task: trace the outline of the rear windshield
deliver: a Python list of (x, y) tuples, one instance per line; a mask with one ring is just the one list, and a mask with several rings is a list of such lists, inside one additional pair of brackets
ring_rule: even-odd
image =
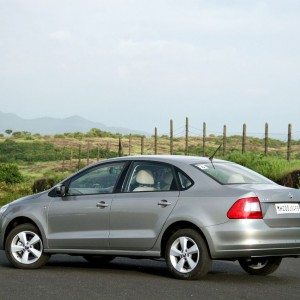
[(225, 185), (234, 184), (269, 184), (273, 182), (265, 177), (249, 169), (234, 163), (226, 162), (217, 162), (212, 164), (213, 163), (196, 164), (195, 166), (200, 170), (222, 184), (227, 184)]

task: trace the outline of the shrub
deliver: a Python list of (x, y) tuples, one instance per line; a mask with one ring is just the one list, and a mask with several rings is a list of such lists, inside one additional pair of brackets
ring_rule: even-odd
[(109, 132), (101, 130), (101, 129), (96, 128), (92, 128), (91, 130), (84, 134), (87, 137), (109, 137), (116, 138), (122, 135), (119, 135), (121, 134), (115, 133), (117, 134)]
[(54, 138), (65, 138), (65, 135), (63, 134), (56, 134), (55, 133)]
[(32, 191), (33, 193), (37, 193), (50, 189), (53, 185), (54, 187), (55, 182), (53, 178), (41, 178), (36, 180), (35, 180), (32, 187)]
[(279, 184), (290, 187), (297, 188), (299, 189), (300, 187), (300, 170), (296, 170), (290, 173), (285, 176), (282, 177), (278, 182)]
[(51, 188), (56, 184), (66, 178), (67, 175), (69, 175), (68, 171), (63, 173), (53, 174), (48, 176), (46, 172), (45, 177), (41, 178), (35, 180), (32, 186), (32, 192), (34, 193), (38, 193), (47, 190)]
[(0, 182), (4, 182), (7, 184), (12, 184), (19, 183), (23, 181), (23, 178), (19, 170), (17, 165), (13, 164), (0, 164)]
[(15, 200), (24, 196), (30, 195), (31, 193), (31, 186), (30, 184), (26, 182), (21, 182), (23, 183), (12, 184), (0, 183), (0, 206)]
[(262, 154), (248, 153), (242, 154), (239, 152), (231, 152), (225, 156), (225, 159), (231, 161), (235, 162), (251, 169), (265, 176), (274, 181), (279, 181), (285, 176), (289, 173), (300, 168), (300, 160), (294, 160), (289, 162), (285, 159), (273, 156), (265, 156)]

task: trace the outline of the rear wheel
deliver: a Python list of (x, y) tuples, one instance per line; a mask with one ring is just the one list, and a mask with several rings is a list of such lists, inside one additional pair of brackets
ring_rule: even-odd
[(43, 252), (43, 247), (42, 238), (38, 230), (34, 225), (30, 224), (23, 224), (16, 227), (9, 233), (5, 243), (5, 249), (6, 255), (9, 261), (16, 267), (22, 269), (35, 269), (45, 265), (49, 258), (49, 255)]
[(83, 258), (87, 260), (89, 263), (98, 264), (107, 264), (112, 261), (115, 257), (116, 256), (106, 255), (84, 255)]
[(282, 259), (281, 257), (266, 257), (264, 258), (253, 258), (239, 259), (240, 266), (248, 273), (252, 275), (261, 275), (263, 276), (268, 275), (276, 271), (281, 263)]
[(180, 279), (198, 279), (202, 277), (207, 274), (211, 267), (212, 262), (205, 242), (201, 236), (198, 232), (192, 229), (182, 229), (172, 234), (167, 243), (166, 248), (166, 259), (167, 265), (170, 271), (175, 278)]

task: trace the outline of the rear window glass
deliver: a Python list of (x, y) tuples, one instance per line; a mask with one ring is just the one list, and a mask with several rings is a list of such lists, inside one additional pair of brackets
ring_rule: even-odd
[(249, 169), (234, 163), (229, 163), (223, 162), (221, 163), (217, 162), (212, 164), (213, 163), (196, 164), (195, 166), (200, 170), (222, 184), (260, 184), (273, 183), (272, 181), (261, 175)]

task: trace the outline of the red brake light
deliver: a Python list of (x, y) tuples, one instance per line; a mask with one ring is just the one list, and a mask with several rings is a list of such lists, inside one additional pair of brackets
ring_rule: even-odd
[(227, 213), (227, 217), (230, 219), (262, 219), (263, 217), (260, 202), (258, 197), (246, 197), (248, 198), (243, 198), (236, 201), (232, 206)]

